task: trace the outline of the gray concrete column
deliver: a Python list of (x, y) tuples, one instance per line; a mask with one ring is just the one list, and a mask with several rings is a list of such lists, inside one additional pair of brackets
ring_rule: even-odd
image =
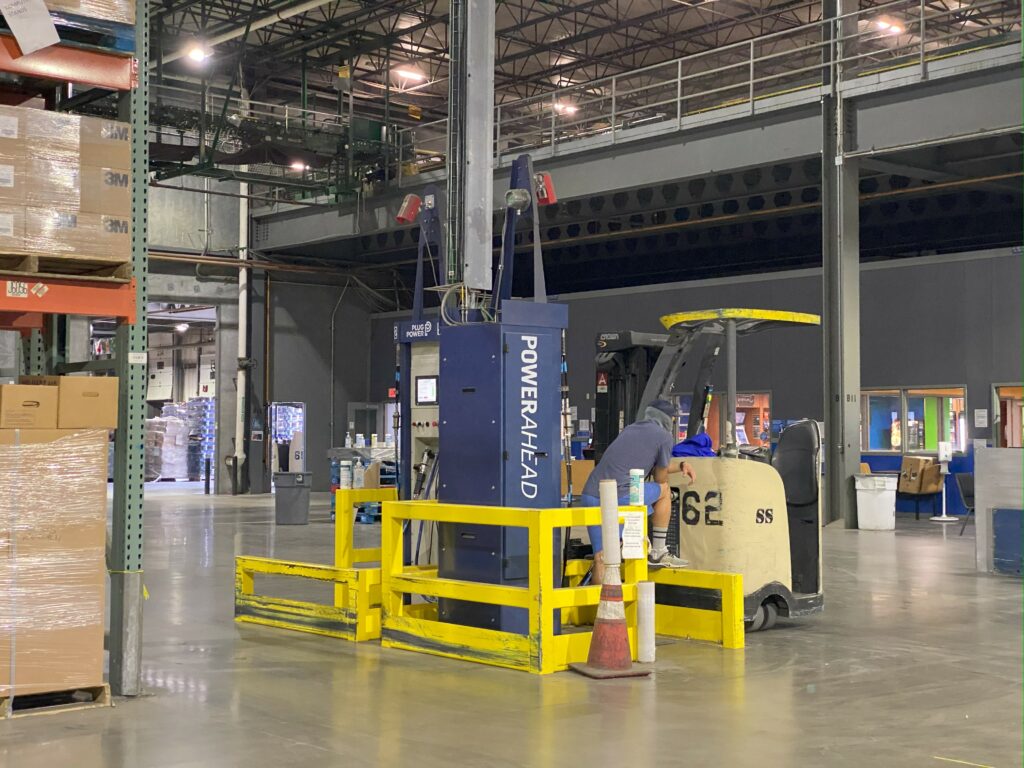
[(822, 245), (824, 276), (825, 426), (826, 498), (825, 515), (827, 521), (842, 520), (847, 528), (857, 528), (853, 475), (859, 471), (860, 455), (860, 272), (859, 249), (859, 172), (857, 162), (843, 156), (853, 132), (852, 105), (836, 93), (823, 99), (822, 212)]
[(236, 304), (226, 303), (217, 305), (216, 355), (216, 419), (217, 429), (215, 455), (216, 494), (230, 494), (232, 490), (230, 471), (225, 459), (234, 455), (235, 416), (238, 405), (237, 388), (237, 370), (238, 308)]

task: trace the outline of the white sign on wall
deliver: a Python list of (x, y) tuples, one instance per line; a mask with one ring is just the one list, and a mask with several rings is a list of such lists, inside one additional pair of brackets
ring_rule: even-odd
[(989, 424), (989, 414), (987, 409), (975, 409), (974, 414), (974, 424), (975, 428), (980, 429), (988, 428)]

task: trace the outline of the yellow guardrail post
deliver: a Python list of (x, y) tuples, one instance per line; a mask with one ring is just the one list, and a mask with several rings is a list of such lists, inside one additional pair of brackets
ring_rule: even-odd
[(722, 646), (731, 649), (743, 649), (745, 644), (744, 607), (743, 576), (739, 574), (722, 574), (723, 579), (721, 591), (722, 601)]
[(554, 569), (553, 526), (546, 524), (544, 510), (537, 510), (531, 515), (528, 540), (529, 560), (529, 590), (531, 597), (529, 611), (530, 655), (530, 672), (546, 674), (554, 671), (552, 640), (554, 636), (552, 599), (554, 587)]
[(381, 557), (381, 591), (382, 625), (386, 624), (388, 618), (393, 617), (399, 619), (404, 617), (404, 594), (393, 590), (393, 576), (403, 573), (403, 519), (396, 513), (398, 505), (385, 502), (382, 508)]

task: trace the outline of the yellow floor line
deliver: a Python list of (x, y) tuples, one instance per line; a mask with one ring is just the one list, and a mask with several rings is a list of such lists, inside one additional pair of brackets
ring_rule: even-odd
[(933, 759), (940, 761), (976, 768), (994, 768), (991, 766), (944, 757), (937, 756), (933, 756)]

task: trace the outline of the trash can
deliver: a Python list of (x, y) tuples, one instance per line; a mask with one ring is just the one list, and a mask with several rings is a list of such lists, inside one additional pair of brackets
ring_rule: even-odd
[(854, 477), (857, 499), (858, 527), (862, 530), (895, 530), (895, 507), (898, 476), (859, 474)]
[(274, 473), (275, 493), (275, 517), (277, 525), (306, 525), (309, 521), (310, 493), (312, 481), (312, 473)]

